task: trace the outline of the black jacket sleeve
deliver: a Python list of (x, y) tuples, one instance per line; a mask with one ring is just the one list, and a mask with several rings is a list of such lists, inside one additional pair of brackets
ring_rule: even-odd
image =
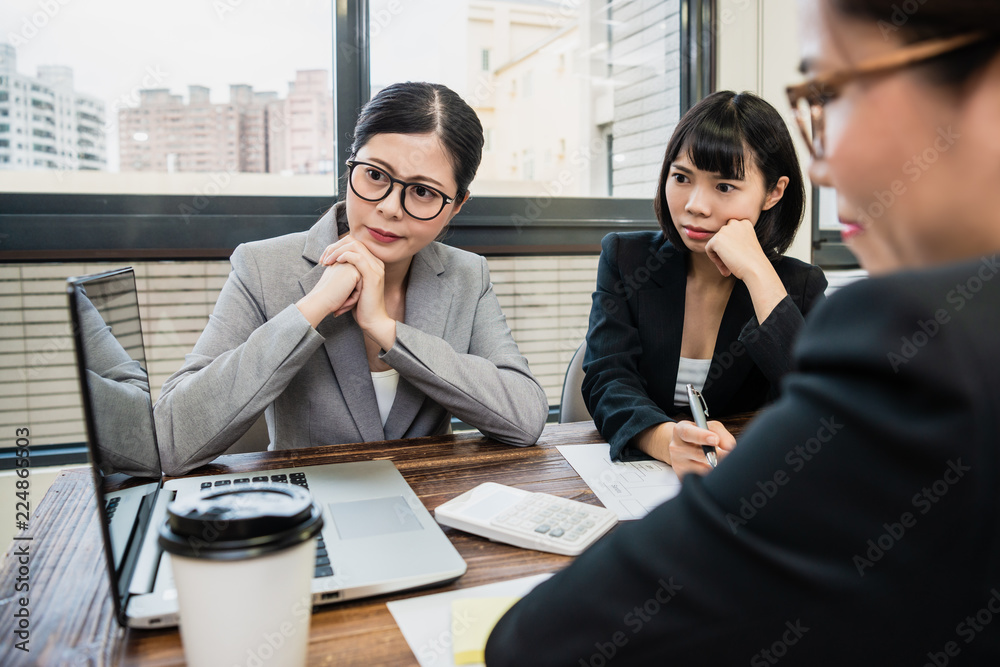
[(739, 339), (745, 346), (748, 354), (768, 380), (772, 388), (772, 393), (775, 397), (782, 378), (791, 370), (793, 346), (805, 322), (805, 316), (825, 299), (824, 293), (828, 283), (822, 269), (812, 266), (806, 275), (801, 287), (801, 293), (794, 298), (791, 293), (778, 303), (762, 324), (754, 314), (740, 333)]
[(603, 240), (590, 318), (584, 367), (586, 372), (582, 387), (583, 397), (597, 428), (609, 442), (611, 459), (617, 459), (633, 438), (646, 428), (670, 420), (667, 415), (647, 394), (645, 381), (639, 369), (639, 362), (643, 350), (631, 303), (627, 297), (631, 288), (623, 281), (618, 261), (619, 237), (610, 233)]
[(798, 371), (787, 376), (782, 397), (747, 428), (739, 447), (709, 475), (685, 477), (681, 493), (642, 520), (623, 525), (513, 607), (495, 627), (485, 650), (489, 667), (508, 665), (771, 665), (780, 657), (783, 665), (925, 664), (929, 654), (951, 656), (949, 664), (999, 664), (1000, 624), (988, 607), (1000, 612), (997, 493), (1000, 383), (1000, 350), (994, 340), (1000, 322), (1000, 279), (969, 300), (954, 298), (961, 274), (934, 281), (905, 277), (865, 281), (843, 289), (809, 319), (797, 349)]

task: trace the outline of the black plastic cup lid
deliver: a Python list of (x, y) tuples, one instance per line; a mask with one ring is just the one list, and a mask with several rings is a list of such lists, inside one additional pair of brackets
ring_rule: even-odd
[(160, 527), (159, 544), (167, 552), (175, 555), (212, 560), (237, 560), (251, 558), (293, 547), (315, 536), (323, 526), (321, 511), (307, 490), (291, 484), (249, 483), (208, 489), (200, 494), (171, 502), (167, 508), (167, 521)]

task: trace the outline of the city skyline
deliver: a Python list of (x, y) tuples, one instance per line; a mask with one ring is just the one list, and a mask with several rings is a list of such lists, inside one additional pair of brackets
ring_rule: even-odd
[[(329, 0), (256, 0), (252, 3), (235, 0), (174, 0), (170, 3), (148, 5), (121, 0), (104, 0), (88, 3), (30, 0), (4, 0), (0, 5), (0, 42), (12, 43), (17, 49), (19, 73), (34, 77), (39, 66), (60, 65), (73, 67), (76, 90), (103, 100), (107, 108), (138, 103), (138, 89), (148, 87), (185, 91), (192, 83), (210, 88), (214, 100), (224, 100), (231, 84), (249, 84), (259, 91), (272, 90), (284, 96), (296, 70), (332, 69), (332, 12)], [(107, 131), (108, 171), (118, 172), (118, 140), (117, 117), (108, 116), (113, 125)], [(159, 80), (152, 86), (143, 86), (143, 81)]]

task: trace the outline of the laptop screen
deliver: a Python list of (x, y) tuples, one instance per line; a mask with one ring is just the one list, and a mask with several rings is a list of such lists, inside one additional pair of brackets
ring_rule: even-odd
[(160, 482), (161, 470), (154, 430), (152, 408), (134, 273), (128, 268), (101, 274), (68, 279), (67, 286), (90, 457), (93, 468), (97, 497), (117, 612), (121, 619), (121, 601), (127, 597), (129, 583)]

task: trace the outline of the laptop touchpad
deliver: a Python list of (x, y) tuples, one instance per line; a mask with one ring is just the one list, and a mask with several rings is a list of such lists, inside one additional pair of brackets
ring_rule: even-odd
[(414, 531), (424, 529), (402, 495), (381, 498), (337, 503), (328, 503), (339, 536), (342, 540), (369, 537), (386, 534)]

